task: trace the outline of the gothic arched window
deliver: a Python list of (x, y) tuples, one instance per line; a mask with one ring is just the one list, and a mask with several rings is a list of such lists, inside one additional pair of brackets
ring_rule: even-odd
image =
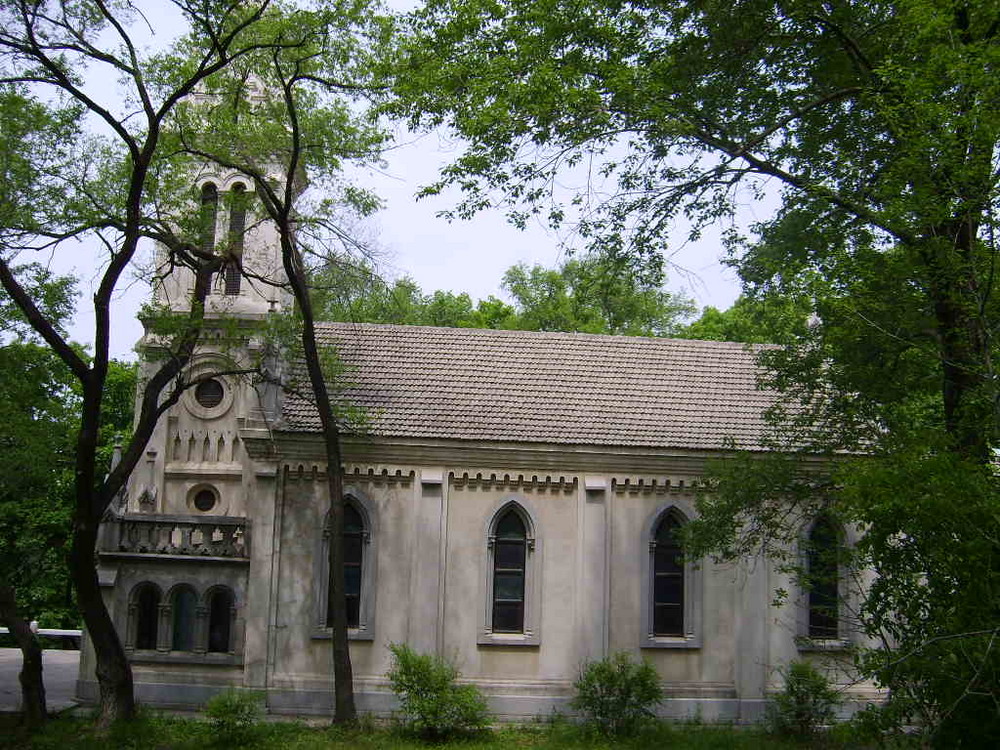
[[(356, 489), (351, 488), (344, 496), (344, 524), (343, 537), (345, 577), (344, 604), (351, 639), (369, 640), (374, 637), (375, 595), (375, 548), (373, 526), (373, 508)], [(330, 519), (328, 514), (323, 529), (322, 544), (318, 545), (316, 575), (320, 587), (317, 595), (318, 615), (314, 638), (329, 638), (333, 617), (333, 601), (330, 594), (329, 559)]]
[(214, 253), (218, 205), (218, 191), (215, 185), (209, 182), (203, 185), (201, 189), (200, 230), (201, 249), (206, 253)]
[(248, 198), (245, 186), (238, 182), (232, 187), (231, 197), (228, 246), (229, 244), (228, 257), (224, 270), (225, 284), (225, 295), (236, 295), (240, 293), (241, 279), (241, 265), (243, 252)]
[(512, 507), (502, 514), (495, 525), (494, 538), (492, 604), (492, 630), (496, 633), (524, 633), (527, 536), (525, 525), (516, 509)]
[(808, 589), (808, 634), (810, 638), (823, 639), (836, 639), (839, 634), (839, 613), (840, 581), (839, 558), (840, 534), (839, 529), (830, 517), (822, 514), (814, 523), (809, 533), (806, 554), (806, 562)]
[(652, 592), (652, 632), (655, 637), (661, 636), (680, 637), (685, 636), (685, 568), (679, 534), (682, 522), (674, 513), (667, 512), (662, 517), (656, 529), (651, 546), (653, 579)]
[[(345, 508), (343, 540), (344, 545), (345, 591), (345, 602), (348, 627), (352, 629), (358, 629), (360, 621), (364, 557), (365, 525), (361, 515), (351, 502), (345, 502)], [(326, 625), (331, 627), (333, 618), (332, 601), (328, 600)]]
[(539, 637), (541, 573), (533, 518), (518, 499), (504, 502), (491, 518), (487, 528), (483, 613), (478, 641), (482, 644), (538, 645)]

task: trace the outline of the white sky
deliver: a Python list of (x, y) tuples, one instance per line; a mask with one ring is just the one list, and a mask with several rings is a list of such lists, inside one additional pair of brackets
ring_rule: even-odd
[[(502, 211), (484, 211), (471, 220), (451, 223), (435, 216), (458, 200), (455, 194), (415, 200), (417, 189), (435, 179), (438, 169), (459, 153), (459, 148), (444, 132), (415, 136), (404, 132), (386, 158), (388, 165), (384, 171), (362, 175), (363, 182), (384, 198), (386, 206), (370, 223), (370, 230), (383, 252), (383, 269), (390, 277), (411, 276), (427, 294), (438, 289), (469, 293), (476, 300), (492, 294), (504, 298), (499, 285), (505, 269), (519, 262), (553, 267), (565, 258), (558, 237), (539, 224), (522, 231), (507, 223)], [(721, 249), (715, 232), (705, 232), (699, 243), (687, 244), (685, 228), (679, 228), (675, 237), (669, 238), (671, 267), (668, 272), (668, 288), (692, 296), (699, 306), (728, 307), (740, 292), (735, 274), (719, 264)], [(82, 246), (77, 254), (64, 250), (52, 263), (61, 273), (72, 272), (80, 278), (81, 300), (70, 334), (77, 342), (92, 342), (93, 320), (90, 298), (99, 281), (98, 260)], [(135, 314), (150, 292), (146, 281), (130, 278), (116, 297), (113, 308), (112, 357), (135, 358), (132, 348), (143, 332)], [(150, 3), (147, 16), (158, 33), (149, 43), (162, 44), (169, 40), (176, 22), (162, 12), (163, 5)]]

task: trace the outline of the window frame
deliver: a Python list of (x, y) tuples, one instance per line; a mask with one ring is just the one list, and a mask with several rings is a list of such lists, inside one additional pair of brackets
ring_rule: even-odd
[[(142, 581), (133, 586), (129, 594), (128, 600), (125, 649), (130, 652), (134, 651), (145, 652), (154, 652), (159, 648), (161, 632), (161, 614), (163, 606), (163, 592), (158, 585), (150, 581)], [(149, 648), (137, 646), (141, 616), (139, 597), (147, 590), (152, 591), (155, 596), (155, 601), (152, 607), (153, 647)]]
[(835, 622), (837, 631), (831, 636), (812, 635), (811, 621), (813, 608), (810, 600), (812, 591), (802, 580), (802, 575), (810, 576), (810, 555), (812, 544), (812, 536), (820, 522), (829, 523), (833, 530), (838, 550), (849, 545), (851, 541), (847, 528), (828, 513), (821, 512), (803, 525), (799, 537), (799, 547), (798, 552), (800, 568), (802, 572), (798, 577), (797, 586), (799, 594), (797, 602), (797, 632), (796, 643), (799, 651), (835, 651), (851, 648), (852, 644), (848, 635), (849, 581), (842, 555), (838, 552), (836, 569), (837, 577), (836, 584), (837, 596)]
[[(201, 594), (199, 582), (192, 580), (174, 580), (164, 587), (162, 577), (144, 578), (134, 583), (128, 591), (127, 600), (128, 605), (124, 625), (125, 639), (124, 648), (131, 661), (136, 662), (237, 666), (242, 665), (243, 634), (239, 626), (238, 616), (240, 601), (235, 588), (225, 583), (212, 584)], [(212, 595), (225, 591), (230, 599), (228, 651), (208, 651), (210, 606)], [(194, 593), (194, 607), (192, 613), (192, 641), (190, 650), (174, 650), (174, 620), (176, 596), (185, 589)], [(156, 614), (156, 642), (154, 648), (138, 648), (136, 644), (138, 634), (139, 618), (138, 599), (143, 590), (152, 590), (157, 597)]]
[(702, 561), (685, 561), (683, 567), (682, 635), (655, 635), (655, 562), (656, 534), (662, 522), (670, 515), (681, 528), (696, 516), (693, 508), (684, 501), (674, 500), (669, 503), (660, 506), (647, 518), (640, 546), (642, 576), (641, 581), (640, 648), (695, 649), (702, 647), (702, 622), (703, 602)]
[[(509, 495), (500, 499), (487, 516), (484, 537), (481, 576), (481, 604), (477, 644), (484, 646), (539, 646), (541, 641), (541, 544), (537, 531), (536, 516), (523, 496)], [(495, 631), (493, 627), (494, 599), (494, 578), (496, 571), (496, 532), (499, 521), (512, 511), (517, 514), (525, 530), (524, 567), (523, 620), (521, 632)]]
[[(375, 508), (368, 496), (356, 487), (349, 486), (344, 489), (344, 500), (360, 515), (364, 530), (361, 536), (362, 547), (361, 580), (358, 628), (348, 628), (348, 639), (353, 640), (374, 641), (375, 623), (376, 578), (377, 564), (376, 545), (377, 533)], [(333, 629), (327, 625), (327, 614), (329, 590), (329, 569), (328, 560), (330, 531), (329, 510), (323, 517), (322, 529), (316, 548), (313, 580), (317, 583), (314, 623), (312, 637), (316, 639), (331, 639)]]

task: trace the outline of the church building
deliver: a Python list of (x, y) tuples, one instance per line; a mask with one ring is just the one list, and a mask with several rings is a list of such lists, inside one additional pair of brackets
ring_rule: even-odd
[[(846, 619), (847, 582), (833, 570), (830, 583), (806, 593), (762, 558), (731, 566), (683, 558), (677, 532), (696, 515), (696, 491), (707, 462), (729, 449), (763, 450), (764, 411), (775, 397), (757, 388), (755, 353), (743, 344), (578, 334), (332, 323), (318, 328), (322, 345), (333, 348), (342, 370), (337, 396), (353, 425), (343, 440), (346, 512), (347, 608), (358, 709), (385, 715), (397, 706), (386, 679), (392, 642), (446, 657), (485, 694), (497, 718), (528, 719), (566, 710), (581, 664), (623, 650), (654, 665), (665, 687), (661, 715), (744, 722), (759, 719), (767, 693), (782, 684), (778, 669), (796, 659), (845, 654), (854, 640)], [(233, 173), (200, 184), (203, 205), (216, 233), (238, 238), (235, 255), (249, 275), (227, 268), (212, 285), (206, 335), (188, 373), (202, 379), (161, 419), (114, 515), (103, 527), (99, 566), (106, 599), (133, 667), (137, 700), (156, 707), (193, 708), (228, 686), (262, 691), (271, 713), (331, 714), (332, 664), (327, 594), (327, 466), (316, 413), (294, 364), (266, 358), (261, 329), (269, 314), (289, 307), (274, 230), (247, 219), (246, 181)], [(176, 269), (154, 290), (155, 302), (182, 311), (194, 278)], [(85, 646), (77, 693), (86, 702), (98, 699), (92, 652)], [(802, 529), (803, 538), (835, 542), (840, 532), (821, 521)], [(257, 382), (237, 373), (262, 359), (270, 377)], [(139, 346), (148, 362), (156, 354), (157, 340), (149, 332)], [(792, 592), (783, 607), (772, 601), (778, 587)]]

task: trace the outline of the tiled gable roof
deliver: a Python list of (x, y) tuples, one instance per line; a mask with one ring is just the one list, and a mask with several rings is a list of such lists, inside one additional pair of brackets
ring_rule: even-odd
[[(366, 411), (373, 436), (692, 449), (720, 449), (729, 437), (741, 448), (758, 448), (765, 426), (761, 415), (774, 396), (757, 389), (754, 353), (739, 343), (597, 335), (342, 323), (320, 323), (316, 332), (321, 344), (335, 346), (347, 370), (345, 377), (351, 384), (340, 396)], [(287, 396), (283, 412), (288, 429), (300, 432), (320, 429), (316, 409), (303, 397)]]

